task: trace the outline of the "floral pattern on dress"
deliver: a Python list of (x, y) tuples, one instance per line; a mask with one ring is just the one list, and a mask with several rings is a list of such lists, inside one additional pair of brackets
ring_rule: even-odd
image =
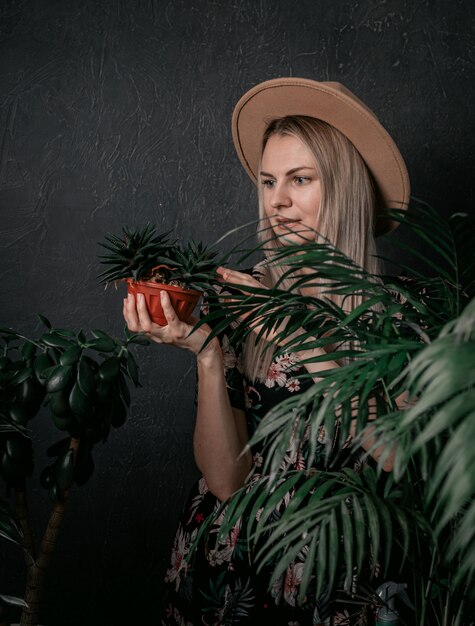
[(297, 355), (286, 353), (276, 357), (271, 364), (266, 375), (265, 386), (272, 389), (276, 384), (280, 387), (285, 387), (291, 392), (300, 391), (300, 385), (299, 380), (292, 376), (290, 373), (295, 371), (301, 369)]
[[(205, 479), (201, 478), (192, 489), (181, 518), (172, 551), (171, 564), (165, 576), (166, 588), (165, 609), (161, 617), (161, 626), (252, 626), (268, 622), (276, 626), (344, 626), (368, 626), (374, 622), (366, 607), (347, 607), (339, 604), (332, 610), (327, 591), (323, 590), (318, 601), (308, 600), (302, 606), (298, 601), (307, 550), (303, 550), (268, 590), (271, 569), (258, 573), (252, 561), (253, 547), (248, 542), (242, 526), (248, 523), (239, 521), (223, 540), (218, 535), (224, 519), (224, 510), (217, 516), (190, 563), (186, 557), (204, 519), (220, 510), (221, 503), (208, 489)], [(250, 437), (270, 408), (293, 394), (305, 391), (312, 383), (308, 377), (299, 377), (306, 372), (295, 354), (287, 353), (274, 357), (264, 381), (248, 381), (242, 372), (239, 350), (225, 334), (221, 339), (225, 372), (231, 404), (245, 412)], [(296, 434), (298, 415), (294, 414), (288, 417), (296, 422), (283, 462), (286, 469), (307, 470), (305, 448), (308, 444), (308, 428), (299, 440)], [(321, 470), (326, 468), (326, 451), (332, 442), (322, 426), (318, 434), (318, 443), (313, 467)], [(249, 479), (249, 488), (260, 479), (265, 457), (265, 443), (253, 449), (253, 472)], [(281, 515), (292, 499), (293, 492), (285, 494), (275, 508), (275, 516)], [(352, 462), (347, 454), (344, 463)], [(260, 510), (255, 513), (257, 521), (261, 514)]]

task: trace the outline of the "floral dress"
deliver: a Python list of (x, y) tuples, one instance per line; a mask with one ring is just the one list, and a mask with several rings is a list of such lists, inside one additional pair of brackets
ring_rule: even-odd
[[(218, 541), (217, 534), (223, 518), (222, 514), (216, 518), (206, 538), (195, 552), (192, 559), (187, 559), (192, 544), (203, 522), (217, 511), (221, 503), (209, 490), (203, 476), (194, 486), (184, 507), (172, 549), (171, 562), (165, 577), (165, 591), (161, 626), (240, 626), (270, 623), (276, 626), (308, 626), (312, 625), (339, 626), (365, 626), (373, 623), (371, 612), (367, 607), (351, 604), (332, 605), (323, 589), (317, 602), (306, 602), (303, 606), (298, 604), (299, 587), (303, 571), (305, 554), (301, 554), (268, 591), (271, 570), (257, 573), (251, 558), (249, 547), (241, 529), (243, 521), (237, 524), (224, 540)], [(242, 372), (239, 349), (229, 341), (228, 334), (221, 338), (228, 392), (232, 406), (245, 411), (249, 436), (253, 433), (270, 408), (287, 398), (308, 388), (312, 381), (298, 377), (304, 370), (295, 354), (288, 353), (275, 357), (270, 365), (265, 381), (249, 381)], [(285, 463), (291, 469), (305, 470), (305, 455), (290, 444)], [(320, 450), (313, 467), (324, 469), (327, 442), (322, 428), (319, 439)], [(340, 464), (359, 468), (363, 465), (362, 455), (346, 454)], [(259, 476), (263, 450), (253, 449), (253, 479)]]

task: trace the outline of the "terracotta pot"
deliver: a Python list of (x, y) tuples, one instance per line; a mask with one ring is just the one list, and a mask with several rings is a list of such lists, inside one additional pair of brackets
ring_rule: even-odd
[(126, 279), (128, 293), (135, 295), (141, 292), (145, 297), (147, 308), (151, 317), (152, 321), (162, 326), (167, 324), (161, 305), (160, 296), (160, 291), (167, 291), (172, 305), (180, 320), (187, 321), (192, 314), (201, 296), (201, 292), (189, 289), (184, 289), (171, 285)]

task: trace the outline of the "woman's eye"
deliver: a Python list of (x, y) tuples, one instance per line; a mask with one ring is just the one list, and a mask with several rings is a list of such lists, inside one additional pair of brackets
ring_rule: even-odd
[(272, 188), (275, 182), (275, 181), (271, 179), (267, 179), (262, 181), (262, 185), (265, 187)]
[(298, 185), (302, 185), (307, 183), (309, 180), (309, 178), (307, 177), (297, 176), (296, 178), (295, 176), (295, 181)]

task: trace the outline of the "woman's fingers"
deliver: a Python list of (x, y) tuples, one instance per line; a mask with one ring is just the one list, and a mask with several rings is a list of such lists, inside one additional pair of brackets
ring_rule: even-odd
[(160, 293), (161, 303), (162, 309), (166, 318), (168, 325), (174, 324), (177, 319), (177, 315), (171, 303), (170, 298), (167, 292), (162, 290)]
[[(168, 324), (162, 326), (154, 323), (150, 318), (145, 299), (142, 294), (130, 295), (124, 300), (123, 309), (123, 314), (128, 327), (133, 332), (143, 332), (153, 341), (160, 344), (169, 344), (189, 350), (195, 354), (199, 353), (211, 329), (207, 326), (202, 326), (196, 333), (192, 333), (193, 326), (198, 320), (192, 316), (187, 322), (180, 321), (168, 294), (164, 291), (160, 291), (161, 305)], [(209, 343), (208, 354), (212, 347), (216, 350), (216, 339), (213, 344)]]
[(160, 335), (161, 329), (152, 322), (146, 304), (144, 296), (141, 293), (136, 296), (129, 294), (127, 298), (124, 299), (123, 314), (129, 330), (133, 332), (142, 332), (148, 335), (151, 339), (157, 343), (163, 343), (162, 339)]
[(233, 285), (259, 287), (257, 288), (262, 288), (262, 284), (250, 275), (246, 273), (240, 272), (236, 270), (232, 270), (227, 268), (220, 267), (217, 269), (217, 273), (220, 277), (220, 283), (228, 283)]
[(151, 332), (153, 323), (150, 317), (146, 304), (145, 298), (143, 294), (138, 293), (136, 297), (136, 309), (138, 317), (138, 321), (141, 328), (144, 332), (149, 333)]
[(140, 326), (137, 313), (135, 299), (132, 294), (128, 294), (127, 298), (124, 298), (123, 309), (123, 316), (127, 324), (128, 329), (132, 332), (139, 332), (143, 329)]

